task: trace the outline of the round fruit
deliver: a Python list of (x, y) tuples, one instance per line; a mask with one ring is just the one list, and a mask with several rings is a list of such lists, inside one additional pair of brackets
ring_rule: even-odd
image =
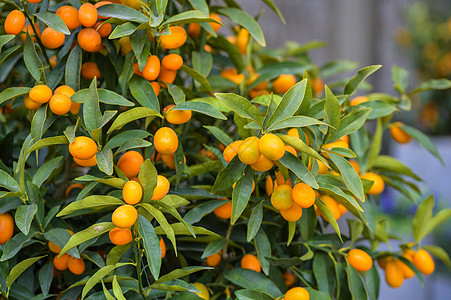
[(160, 73), (160, 61), (157, 55), (150, 55), (148, 58), (146, 63), (142, 71), (142, 76), (146, 79), (150, 81), (157, 79)]
[(289, 287), (295, 284), (296, 282), (296, 278), (292, 273), (288, 272), (284, 272), (283, 275), (284, 282), (287, 287)]
[(224, 160), (228, 163), (238, 154), (239, 148), (243, 142), (242, 140), (238, 140), (231, 143), (224, 149), (223, 154)]
[(238, 156), (241, 162), (245, 164), (249, 164), (250, 165), (256, 163), (260, 157), (261, 153), (259, 147), (259, 138), (254, 136), (253, 137), (249, 137), (245, 139), (241, 145), (240, 145), (238, 153)]
[(57, 115), (63, 115), (69, 112), (71, 108), (72, 103), (71, 98), (64, 94), (56, 94), (51, 97), (51, 98), (49, 102), (49, 106), (52, 112)]
[(4, 214), (0, 214), (0, 245), (6, 244), (5, 243), (9, 240), (10, 240), (14, 233), (14, 220), (13, 218), (10, 214), (6, 213), (2, 213)]
[(296, 149), (291, 146), (287, 145), (284, 146), (285, 151), (290, 153), (294, 155), (295, 156), (297, 156), (298, 155)]
[(268, 175), (265, 183), (265, 190), (268, 196), (270, 196), (272, 193), (275, 187), (274, 185), (277, 183), (273, 182), (272, 178)]
[(200, 36), (202, 28), (199, 23), (190, 23), (188, 29), (188, 33), (190, 36), (195, 38)]
[[(324, 195), (320, 197), (320, 199), (327, 207), (332, 213), (335, 219), (336, 220), (337, 220), (341, 217), (341, 213), (338, 207), (338, 202), (337, 204), (336, 200), (329, 196), (325, 195)], [(324, 217), (323, 215), (324, 219), (327, 219)]]
[(85, 160), (89, 159), (97, 153), (97, 146), (93, 139), (83, 136), (77, 136), (71, 144), (69, 144), (69, 151), (74, 158)]
[(49, 250), (54, 253), (59, 254), (61, 251), (62, 250), (61, 247), (54, 243), (50, 241), (48, 243)]
[(132, 46), (131, 45), (130, 38), (127, 36), (123, 37), (122, 36), (119, 40), (120, 50), (121, 54), (125, 56), (126, 55), (131, 51), (133, 50)]
[(181, 68), (183, 64), (183, 59), (180, 55), (176, 54), (169, 54), (164, 57), (161, 62), (162, 66), (166, 69), (175, 71)]
[(130, 243), (133, 239), (131, 230), (127, 228), (119, 228), (117, 227), (109, 231), (109, 238), (112, 243), (116, 245), (124, 245)]
[(157, 97), (158, 97), (161, 88), (159, 83), (155, 81), (151, 82), (152, 87)]
[(371, 181), (373, 181), (373, 184), (367, 193), (370, 195), (378, 195), (382, 193), (384, 189), (385, 185), (384, 181), (383, 181), (382, 177), (377, 174), (369, 172), (367, 172), (367, 173), (361, 176), (361, 178)]
[(235, 44), (241, 54), (245, 54), (249, 38), (249, 33), (246, 29), (242, 28), (238, 33)]
[(29, 98), (29, 96), (24, 96), (23, 102), (24, 100), (24, 106), (28, 109), (34, 111), (40, 108), (42, 104), (38, 103), (36, 103)]
[(302, 216), (302, 208), (298, 205), (295, 203), (293, 203), (289, 208), (285, 210), (281, 210), (280, 212), (282, 216), (286, 221), (291, 222), (295, 222), (301, 218)]
[(97, 52), (102, 48), (102, 44), (101, 37), (99, 33), (99, 32), (92, 28), (84, 28), (78, 33), (77, 40), (79, 44), (82, 49), (88, 52)]
[(72, 273), (76, 275), (80, 275), (84, 272), (85, 268), (85, 264), (82, 258), (78, 258), (70, 257), (67, 264), (68, 268)]
[(124, 5), (132, 8), (138, 10), (141, 8), (141, 2), (137, 0), (120, 0), (120, 3)]
[(296, 184), (295, 184), (292, 190), (292, 197), (295, 203), (301, 207), (306, 208), (310, 207), (314, 204), (316, 197), (314, 190), (308, 185), (304, 183), (298, 183)]
[(94, 62), (85, 62), (84, 64), (83, 62), (81, 69), (81, 73), (82, 77), (89, 80), (93, 80), (95, 76), (97, 79), (101, 77), (101, 74), (96, 63)]
[(65, 35), (63, 33), (56, 31), (49, 27), (45, 28), (41, 35), (41, 39), (42, 43), (46, 48), (53, 49), (60, 47), (64, 43), (65, 39)]
[[(70, 194), (70, 193), (74, 188), (83, 189), (85, 186), (82, 184), (76, 183), (71, 184), (66, 190), (65, 193), (66, 198), (68, 198)], [(73, 234), (72, 232), (71, 234)]]
[(47, 102), (51, 99), (52, 95), (52, 91), (48, 86), (44, 85), (35, 85), (30, 91), (28, 96), (29, 96), (32, 101), (36, 103), (43, 104)]
[(96, 29), (99, 34), (102, 38), (109, 36), (112, 30), (112, 26), (111, 23), (104, 23), (101, 21), (98, 22), (97, 21), (93, 27), (95, 29)]
[(385, 271), (385, 279), (387, 283), (390, 287), (396, 288), (400, 287), (403, 283), (404, 279), (404, 275), (402, 267), (398, 259), (394, 259), (390, 261), (389, 260), (386, 264)]
[(221, 261), (221, 255), (217, 253), (216, 253), (207, 257), (206, 262), (207, 260), (207, 265), (211, 267), (216, 267)]
[(112, 217), (112, 221), (116, 227), (123, 228), (128, 228), (130, 227), (136, 222), (137, 218), (137, 211), (133, 206), (126, 204), (123, 205), (118, 207), (113, 213)]
[(350, 160), (349, 162), (353, 167), (358, 174), (362, 173), (361, 172), (360, 166), (359, 166), (358, 162), (354, 160)]
[(64, 94), (70, 97), (75, 94), (75, 92), (71, 87), (66, 85), (61, 85), (63, 86), (60, 86), (54, 90), (54, 94)]
[(160, 238), (160, 243), (161, 255), (161, 259), (163, 259), (165, 257), (166, 253), (166, 246), (164, 242), (163, 238)]
[(91, 27), (97, 22), (98, 16), (97, 8), (92, 4), (90, 3), (83, 3), (85, 4), (81, 5), (78, 11), (78, 18), (81, 24), (86, 27)]
[(220, 206), (213, 211), (216, 216), (223, 219), (230, 219), (232, 212), (232, 201), (228, 201), (228, 202)]
[(273, 166), (274, 165), (273, 161), (268, 159), (262, 154), (258, 160), (257, 161), (257, 162), (251, 165), (252, 168), (257, 171), (264, 172), (270, 170)]
[(238, 73), (237, 69), (233, 68), (227, 68), (222, 71), (221, 71), (220, 75), (225, 78), (233, 82), (238, 85), (240, 85), (243, 81), (245, 78), (244, 74), (240, 73)]
[(435, 269), (435, 265), (434, 261), (430, 255), (426, 250), (422, 249), (418, 250), (413, 256), (413, 263), (418, 270), (425, 275), (429, 275), (433, 273)]
[(287, 291), (284, 297), (284, 300), (309, 300), (310, 298), (309, 292), (304, 288), (300, 287), (294, 287), (296, 288), (291, 288), (291, 289)]
[(162, 83), (167, 83), (172, 84), (176, 78), (177, 72), (178, 71), (168, 70), (162, 67), (160, 73), (159, 78), (159, 82)]
[(169, 29), (171, 33), (167, 35), (164, 35), (160, 36), (160, 44), (163, 48), (168, 49), (175, 49), (180, 47), (185, 43), (187, 38), (187, 34), (184, 28), (180, 26), (170, 26)]
[(355, 98), (350, 101), (350, 105), (353, 106), (358, 105), (362, 103), (368, 102), (370, 100), (366, 97), (364, 96), (360, 96)]
[(365, 251), (358, 249), (351, 249), (348, 254), (348, 258), (349, 264), (355, 268), (357, 270), (363, 272), (370, 270), (373, 264), (373, 261), (370, 255), (368, 255)]
[(154, 136), (154, 144), (155, 148), (159, 153), (164, 154), (170, 154), (175, 153), (178, 147), (178, 138), (175, 132), (171, 128), (167, 127), (163, 127), (159, 129), (158, 129)]
[(294, 201), (293, 202), (292, 195), (292, 189), (289, 185), (283, 184), (276, 187), (271, 196), (271, 203), (276, 209), (281, 210), (285, 210), (291, 207)]
[(221, 17), (217, 14), (215, 13), (211, 13), (209, 17), (210, 18), (220, 23), (220, 24), (213, 22), (208, 22), (216, 33), (222, 26), (222, 21)]
[(402, 261), (400, 261), (400, 263), (405, 279), (409, 279), (415, 276), (415, 272), (406, 264)]
[(287, 135), (298, 138), (300, 138), (299, 131), (297, 128), (292, 128), (287, 131)]
[(142, 164), (144, 161), (143, 157), (139, 152), (135, 151), (129, 151), (122, 155), (117, 164), (117, 166), (124, 174), (128, 179), (135, 177), (139, 174), (140, 168)]
[(74, 7), (68, 5), (64, 5), (57, 9), (56, 14), (57, 15), (61, 18), (69, 30), (73, 30), (77, 28), (81, 25), (80, 21), (78, 17), (78, 10)]
[(259, 141), (259, 148), (261, 153), (267, 158), (273, 161), (280, 160), (278, 159), (282, 158), (285, 152), (285, 149), (283, 141), (277, 136), (273, 134), (269, 133), (262, 136)]
[(68, 266), (69, 254), (65, 253), (65, 254), (60, 257), (56, 256), (55, 256), (53, 260), (53, 264), (56, 270), (62, 271), (66, 270)]
[(288, 91), (292, 86), (296, 84), (296, 79), (294, 75), (285, 74), (281, 74), (274, 82), (273, 80), (273, 87), (276, 93), (281, 94), (282, 94)]
[(164, 115), (165, 113), (165, 118), (169, 123), (174, 124), (183, 124), (187, 122), (191, 119), (192, 113), (190, 110), (177, 110), (171, 109), (176, 105), (167, 105), (163, 110)]
[(404, 144), (408, 143), (411, 139), (411, 136), (402, 129), (401, 126), (404, 124), (401, 122), (396, 122), (391, 126), (390, 131), (390, 133), (392, 137), (395, 141), (399, 143)]
[(170, 188), (170, 184), (168, 179), (165, 177), (161, 175), (157, 175), (157, 183), (152, 196), (151, 199), (152, 200), (160, 200), (166, 196)]
[(261, 272), (261, 265), (257, 257), (251, 254), (247, 254), (243, 256), (241, 260), (241, 268), (253, 270), (257, 272)]
[(211, 299), (210, 298), (210, 295), (208, 290), (206, 286), (204, 284), (197, 282), (196, 281), (193, 285), (201, 292), (194, 292), (194, 294), (195, 294), (202, 299), (207, 300)]
[(96, 155), (93, 155), (92, 157), (85, 160), (74, 157), (74, 161), (80, 166), (85, 167), (92, 167), (96, 165), (97, 165)]
[(276, 182), (278, 185), (282, 185), (285, 184), (290, 186), (291, 188), (292, 186), (292, 184), (290, 179), (288, 178), (286, 181), (281, 171), (278, 171), (276, 174)]
[(337, 205), (340, 212), (341, 216), (345, 214), (347, 212), (347, 208), (343, 205), (339, 203)]
[(132, 205), (136, 204), (141, 201), (142, 196), (143, 194), (143, 190), (141, 186), (138, 182), (134, 181), (128, 181), (124, 186), (122, 192), (123, 198), (126, 203)]
[(22, 30), (24, 28), (26, 19), (24, 14), (21, 11), (17, 10), (12, 10), (7, 16), (4, 23), (4, 28), (6, 33), (8, 34), (15, 35), (19, 34)]

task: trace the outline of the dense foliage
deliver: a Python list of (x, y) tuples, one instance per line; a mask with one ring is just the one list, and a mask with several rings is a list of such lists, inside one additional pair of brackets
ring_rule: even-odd
[[(432, 195), (424, 199), (415, 183), (422, 180), (400, 161), (381, 153), (383, 135), (389, 133), (400, 144), (415, 139), (441, 161), (441, 157), (431, 140), (415, 128), (391, 121), (394, 114), (411, 108), (411, 97), (426, 90), (448, 88), (450, 81), (428, 81), (412, 89), (408, 87), (408, 72), (393, 66), (394, 95), (373, 93), (365, 80), (382, 66), (375, 65), (356, 70), (356, 63), (335, 60), (322, 66), (315, 65), (308, 53), (324, 44), (316, 42), (300, 45), (290, 43), (280, 49), (265, 49), (265, 38), (255, 18), (246, 13), (232, 0), (213, 6), (207, 0), (149, 1), (125, 0), (121, 3), (35, 0), (26, 2), (3, 0), (0, 42), (0, 123), (0, 285), (2, 297), (9, 299), (106, 299), (309, 299), (377, 299), (381, 281), (376, 261), (390, 286), (399, 287), (407, 278), (432, 274), (435, 265), (430, 254), (450, 265), (449, 259), (444, 249), (422, 243), (425, 237), (451, 216), (450, 208), (434, 213)], [(387, 184), (419, 205), (412, 223), (413, 241), (403, 241), (394, 233), (386, 232), (386, 217), (379, 212), (379, 200)], [(394, 239), (399, 246), (387, 251), (377, 250), (382, 242), (388, 244)], [(271, 0), (264, 2), (285, 21)]]

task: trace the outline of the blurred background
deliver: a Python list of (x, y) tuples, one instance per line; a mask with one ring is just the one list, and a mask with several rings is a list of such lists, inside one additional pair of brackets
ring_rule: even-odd
[[(411, 89), (420, 82), (434, 78), (451, 78), (451, 0), (430, 0), (426, 1), (396, 0), (274, 0), (286, 20), (286, 25), (260, 0), (239, 0), (239, 4), (254, 16), (264, 12), (259, 18), (269, 48), (283, 47), (287, 41), (293, 41), (303, 44), (314, 40), (327, 42), (328, 46), (312, 51), (311, 55), (315, 63), (322, 65), (331, 60), (344, 59), (357, 62), (359, 67), (375, 64), (382, 64), (382, 68), (369, 78), (375, 91), (390, 93), (395, 92), (392, 86), (391, 69), (394, 64), (410, 71), (409, 84)], [(399, 116), (398, 119), (421, 130), (433, 138), (445, 163), (445, 167), (414, 141), (404, 145), (398, 144), (388, 137), (385, 142), (386, 151), (407, 165), (424, 180), (422, 187), (423, 197), (433, 192), (438, 207), (451, 207), (451, 90), (423, 93), (413, 99), (412, 110)], [(424, 289), (417, 278), (403, 282), (402, 288), (394, 289), (387, 286), (383, 278), (384, 274), (380, 272), (382, 285), (380, 299), (451, 299), (451, 274), (447, 268), (437, 261), (437, 271), (432, 275), (424, 278), (425, 284)], [(406, 218), (411, 222), (416, 206), (394, 190), (386, 189), (381, 203), (383, 212), (393, 216), (395, 221), (388, 225), (388, 231), (402, 237), (406, 240), (412, 239), (411, 226), (404, 226)], [(442, 225), (440, 229), (431, 239), (451, 254), (451, 222)], [(392, 241), (394, 247), (396, 242)]]

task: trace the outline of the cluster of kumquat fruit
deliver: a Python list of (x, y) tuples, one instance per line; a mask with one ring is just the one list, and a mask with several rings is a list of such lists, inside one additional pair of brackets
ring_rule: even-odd
[[(388, 285), (393, 288), (397, 288), (401, 287), (405, 279), (409, 279), (415, 276), (415, 272), (403, 261), (400, 258), (392, 256), (383, 256), (377, 259), (378, 264), (385, 272), (385, 279)], [(407, 249), (403, 251), (402, 258), (412, 263), (415, 268), (424, 275), (430, 275), (434, 272), (435, 268), (435, 264), (433, 259), (429, 253), (424, 249), (419, 249), (417, 252), (412, 249)]]
[(51, 111), (57, 115), (64, 115), (70, 112), (75, 115), (79, 113), (80, 107), (80, 103), (73, 102), (70, 97), (75, 94), (75, 91), (70, 87), (66, 85), (62, 85), (58, 87), (53, 91), (46, 85), (42, 84), (33, 87), (30, 91), (28, 95), (24, 96), (24, 106), (31, 111), (35, 111), (40, 108), (43, 104), (48, 103)]
[[(61, 247), (50, 241), (49, 240), (48, 245), (50, 251), (56, 254), (53, 259), (53, 265), (56, 271), (64, 271), (68, 269), (72, 274), (79, 275), (83, 274), (85, 270), (85, 261), (81, 258), (76, 258), (66, 253), (60, 256)], [(72, 235), (74, 234), (71, 230), (66, 230)]]

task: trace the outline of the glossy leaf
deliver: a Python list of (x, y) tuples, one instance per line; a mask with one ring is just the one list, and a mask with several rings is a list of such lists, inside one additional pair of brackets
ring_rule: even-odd
[(48, 26), (54, 30), (62, 33), (66, 35), (70, 35), (71, 34), (65, 23), (63, 21), (58, 15), (48, 12), (40, 12), (33, 15), (35, 16)]
[(255, 246), (255, 247), (257, 251), (257, 256), (263, 271), (266, 275), (269, 275), (269, 271), (270, 265), (269, 261), (265, 258), (271, 256), (271, 244), (266, 234), (262, 228), (261, 227), (254, 238)]
[(33, 41), (28, 33), (27, 32), (26, 39), (23, 51), (24, 56), (24, 61), (27, 68), (32, 77), (38, 82), (41, 81), (41, 76), (43, 73), (43, 69), (44, 67), (36, 51), (36, 49)]
[(293, 172), (299, 178), (304, 182), (309, 185), (313, 188), (316, 189), (319, 187), (317, 182), (316, 182), (315, 178), (308, 169), (301, 161), (301, 160), (288, 151), (286, 151), (283, 157), (279, 160), (282, 164)]
[(155, 110), (145, 107), (137, 107), (126, 111), (117, 116), (117, 117), (109, 129), (107, 133), (108, 134), (109, 134), (114, 131), (120, 129), (127, 124), (134, 121), (142, 118), (154, 116), (158, 116), (159, 115)]
[(427, 136), (420, 131), (410, 126), (403, 124), (404, 125), (400, 126), (404, 131), (415, 139), (419, 143), (428, 151), (433, 155), (440, 161), (443, 166), (444, 162), (435, 145), (428, 136)]
[(42, 258), (46, 257), (48, 255), (42, 255), (44, 256), (35, 257), (26, 259), (20, 262), (13, 267), (10, 272), (6, 278), (6, 284), (8, 288), (9, 289), (19, 276), (25, 271), (32, 265), (36, 262)]
[(233, 226), (238, 219), (242, 213), (245, 209), (250, 198), (253, 188), (253, 180), (251, 168), (247, 167), (244, 172), (242, 178), (237, 181), (235, 187), (233, 188), (232, 199), (232, 213), (230, 221)]
[(143, 106), (151, 109), (156, 112), (160, 112), (160, 107), (158, 99), (152, 86), (150, 82), (139, 76), (133, 76), (129, 82), (130, 91), (134, 98)]
[(238, 25), (240, 25), (246, 29), (250, 34), (257, 42), (260, 46), (265, 47), (266, 43), (263, 33), (260, 27), (254, 18), (242, 10), (237, 8), (230, 7), (228, 8), (223, 8), (218, 11), (225, 15)]
[(161, 264), (161, 253), (160, 242), (158, 237), (153, 226), (147, 219), (140, 215), (138, 215), (139, 227), (139, 233), (143, 240), (144, 248), (146, 252), (147, 261), (149, 265), (150, 270), (154, 278), (158, 280), (160, 272)]
[(38, 210), (38, 208), (36, 204), (32, 204), (28, 205), (22, 205), (17, 208), (15, 215), (15, 223), (16, 225), (22, 233), (26, 235), (29, 233), (30, 227), (34, 217)]
[(103, 222), (92, 225), (86, 229), (85, 229), (74, 234), (69, 240), (60, 253), (59, 256), (61, 256), (69, 250), (85, 242), (105, 233), (109, 231), (115, 227), (112, 222)]
[(247, 237), (247, 241), (250, 242), (256, 235), (260, 228), (263, 218), (263, 207), (262, 202), (259, 202), (254, 208), (249, 219), (248, 224)]
[(197, 112), (210, 116), (214, 118), (223, 120), (227, 120), (227, 118), (218, 110), (213, 106), (209, 104), (201, 102), (189, 101), (185, 102), (183, 102), (176, 105), (173, 109), (176, 110), (180, 110), (184, 111), (188, 110)]

